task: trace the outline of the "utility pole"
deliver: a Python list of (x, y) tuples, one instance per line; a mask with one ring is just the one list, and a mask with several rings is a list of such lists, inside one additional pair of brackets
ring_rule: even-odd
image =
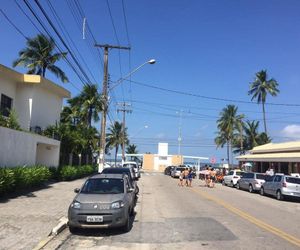
[(182, 122), (182, 110), (180, 110), (179, 117), (179, 128), (178, 143), (178, 155), (181, 155), (181, 148), (182, 134), (181, 130)]
[(95, 48), (96, 47), (104, 48), (104, 68), (103, 87), (102, 92), (103, 104), (103, 108), (101, 121), (100, 138), (100, 144), (99, 159), (98, 172), (101, 172), (104, 166), (105, 160), (105, 155), (106, 135), (106, 117), (108, 109), (108, 50), (111, 49), (123, 49), (130, 50), (130, 47), (115, 46), (106, 44), (104, 45), (99, 44), (95, 44)]
[(124, 102), (122, 103), (117, 103), (118, 106), (121, 106), (121, 108), (116, 110), (118, 111), (116, 112), (123, 112), (123, 116), (122, 131), (123, 135), (122, 146), (122, 165), (125, 160), (125, 132), (126, 128), (125, 123), (125, 114), (128, 113), (132, 113), (132, 110), (127, 108), (131, 106), (131, 104), (129, 103)]

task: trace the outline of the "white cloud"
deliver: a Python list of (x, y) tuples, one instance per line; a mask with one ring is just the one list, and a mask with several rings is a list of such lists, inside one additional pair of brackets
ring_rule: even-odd
[(292, 124), (293, 125), (287, 125), (281, 132), (281, 134), (285, 137), (289, 137), (289, 139), (300, 139), (300, 125), (296, 125)]

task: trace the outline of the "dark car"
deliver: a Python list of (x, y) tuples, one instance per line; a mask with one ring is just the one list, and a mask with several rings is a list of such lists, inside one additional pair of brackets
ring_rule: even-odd
[(130, 216), (134, 214), (135, 200), (134, 189), (131, 187), (128, 176), (124, 174), (97, 174), (87, 179), (81, 189), (76, 189), (74, 190), (77, 194), (69, 207), (68, 214), (68, 225), (71, 233), (76, 233), (78, 228), (103, 228), (122, 227), (126, 232), (130, 230)]
[(174, 166), (169, 166), (165, 168), (164, 173), (165, 175), (169, 175), (170, 177), (172, 170), (176, 167)]
[(126, 174), (128, 176), (130, 183), (132, 187), (135, 191), (133, 192), (137, 195), (139, 192), (139, 188), (137, 184), (137, 182), (138, 178), (136, 177), (135, 176), (134, 170), (132, 168), (118, 167), (116, 168), (104, 168), (102, 172), (102, 173), (109, 174)]

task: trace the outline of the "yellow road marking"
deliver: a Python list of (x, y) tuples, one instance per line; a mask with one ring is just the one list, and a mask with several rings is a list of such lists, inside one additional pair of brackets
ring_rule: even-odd
[(300, 239), (293, 236), (283, 231), (264, 222), (239, 209), (225, 202), (210, 195), (199, 190), (193, 188), (192, 190), (197, 193), (201, 195), (201, 196), (218, 204), (222, 206), (237, 215), (254, 224), (259, 227), (264, 229), (274, 234), (299, 247), (300, 247)]

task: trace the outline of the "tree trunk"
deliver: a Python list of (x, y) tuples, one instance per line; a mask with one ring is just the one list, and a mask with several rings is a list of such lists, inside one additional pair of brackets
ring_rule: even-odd
[(117, 165), (116, 164), (117, 160), (118, 146), (116, 146), (115, 155), (115, 168)]
[(264, 130), (267, 136), (267, 134), (266, 119), (265, 112), (265, 104), (266, 103), (262, 102), (263, 112), (263, 116), (264, 126)]
[(227, 158), (228, 168), (230, 168), (230, 164), (229, 151), (229, 147), (230, 141), (227, 141)]
[(73, 157), (73, 153), (71, 152), (69, 155), (69, 165), (72, 166)]

